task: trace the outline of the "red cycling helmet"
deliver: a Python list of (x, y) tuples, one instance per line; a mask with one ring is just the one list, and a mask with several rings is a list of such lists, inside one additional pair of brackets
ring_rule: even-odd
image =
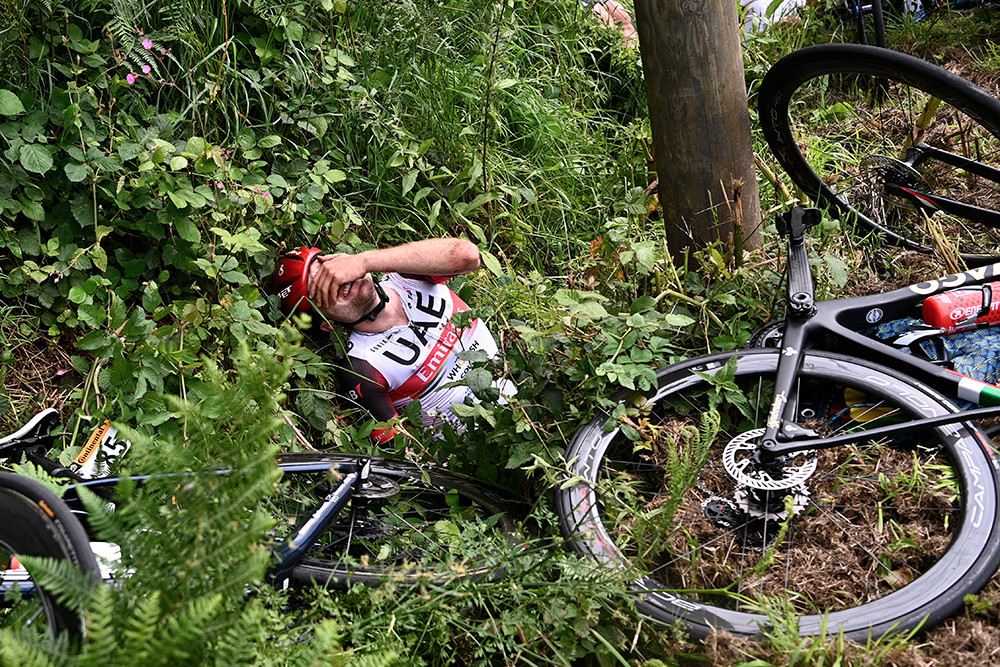
[(297, 312), (308, 312), (312, 310), (312, 306), (307, 296), (307, 291), (309, 268), (312, 262), (318, 255), (322, 254), (322, 250), (318, 248), (301, 247), (297, 250), (286, 253), (281, 257), (276, 268), (273, 280), (272, 289), (281, 300), (281, 309), (287, 315)]

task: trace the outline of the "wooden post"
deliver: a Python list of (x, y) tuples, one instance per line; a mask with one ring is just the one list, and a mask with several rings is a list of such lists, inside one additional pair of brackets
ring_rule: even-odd
[(662, 208), (671, 255), (680, 259), (688, 248), (698, 248), (720, 238), (738, 250), (742, 238), (743, 248), (759, 244), (760, 206), (752, 148), (742, 56), (737, 0), (634, 0), (657, 169), (659, 198)]

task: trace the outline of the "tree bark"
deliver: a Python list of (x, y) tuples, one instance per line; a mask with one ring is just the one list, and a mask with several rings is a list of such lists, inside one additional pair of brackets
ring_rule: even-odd
[(736, 250), (758, 244), (761, 213), (752, 147), (736, 0), (634, 0), (657, 168), (659, 200), (662, 208), (670, 251), (675, 258), (682, 257), (688, 248), (699, 248), (720, 239)]

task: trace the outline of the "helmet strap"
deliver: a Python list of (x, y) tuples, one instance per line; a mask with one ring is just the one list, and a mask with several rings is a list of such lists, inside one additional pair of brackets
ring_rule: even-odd
[(370, 312), (353, 322), (344, 324), (344, 326), (351, 328), (366, 321), (374, 321), (383, 310), (389, 301), (389, 297), (378, 281), (372, 281), (376, 292), (379, 298), (379, 301)]

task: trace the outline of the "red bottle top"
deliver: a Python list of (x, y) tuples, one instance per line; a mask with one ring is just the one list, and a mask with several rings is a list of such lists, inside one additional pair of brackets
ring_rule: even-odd
[(959, 326), (971, 326), (975, 324), (991, 324), (1000, 323), (1000, 280), (973, 287), (965, 287), (941, 293), (927, 298), (922, 302), (922, 319), (932, 326), (948, 329), (953, 329)]

